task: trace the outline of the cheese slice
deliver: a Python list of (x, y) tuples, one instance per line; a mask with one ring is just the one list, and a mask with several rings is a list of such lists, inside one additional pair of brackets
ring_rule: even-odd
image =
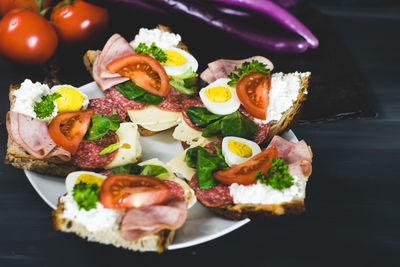
[(104, 167), (107, 169), (113, 168), (124, 165), (130, 163), (134, 163), (138, 161), (141, 157), (142, 153), (142, 149), (138, 139), (140, 135), (138, 131), (138, 126), (131, 122), (125, 122), (120, 124), (120, 126), (116, 133), (119, 139), (120, 146), (116, 155), (114, 159)]
[(197, 146), (202, 146), (210, 142), (214, 141), (218, 141), (218, 138), (215, 137), (207, 138), (201, 136), (202, 132), (196, 130), (192, 128), (183, 120), (182, 121), (175, 129), (172, 135), (174, 139), (184, 142), (190, 146), (192, 147)]
[(167, 165), (178, 177), (186, 179), (188, 181), (190, 181), (193, 176), (196, 172), (196, 169), (188, 167), (185, 161), (185, 157), (187, 149), (184, 152), (173, 158), (167, 163)]
[(139, 110), (127, 110), (128, 115), (131, 121), (136, 124), (140, 125), (144, 128), (153, 131), (157, 132), (158, 131), (162, 131), (173, 127), (179, 124), (182, 120), (182, 116), (181, 112), (168, 111), (162, 110), (154, 106), (150, 106), (145, 109)]

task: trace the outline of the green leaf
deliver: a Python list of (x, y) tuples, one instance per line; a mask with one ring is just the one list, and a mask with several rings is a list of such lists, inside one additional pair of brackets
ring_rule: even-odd
[(267, 65), (253, 59), (251, 62), (244, 62), (241, 67), (241, 68), (236, 67), (235, 66), (234, 71), (238, 73), (239, 75), (233, 72), (231, 72), (228, 76), (231, 80), (228, 84), (228, 85), (233, 86), (238, 82), (246, 75), (250, 74), (251, 73), (257, 72), (261, 74), (266, 75), (270, 74), (270, 70), (267, 68)]
[(187, 165), (188, 166), (192, 168), (196, 168), (197, 161), (198, 157), (198, 151), (201, 150), (208, 152), (205, 148), (200, 146), (196, 146), (196, 147), (191, 148), (186, 151), (185, 157), (185, 161)]
[(291, 187), (294, 183), (294, 179), (289, 173), (287, 164), (280, 158), (276, 159), (270, 158), (271, 167), (267, 171), (265, 176), (261, 171), (257, 172), (255, 177), (256, 181), (269, 186), (277, 190), (282, 190)]
[(143, 175), (147, 175), (151, 176), (164, 180), (169, 178), (169, 174), (167, 170), (163, 167), (158, 165), (144, 165), (142, 170), (140, 174)]
[(166, 99), (162, 97), (154, 95), (148, 92), (139, 86), (134, 83), (134, 82), (129, 80), (123, 83), (119, 84), (115, 86), (115, 89), (123, 95), (126, 99), (133, 100), (138, 103), (149, 105), (157, 105), (161, 103)]
[(220, 115), (214, 114), (207, 110), (206, 108), (202, 107), (190, 107), (186, 110), (186, 114), (187, 114), (189, 119), (192, 123), (194, 125), (198, 127), (205, 127), (211, 123), (223, 117), (223, 115)]
[(49, 117), (53, 112), (55, 107), (54, 101), (58, 98), (62, 97), (61, 96), (61, 94), (55, 93), (54, 94), (41, 97), (41, 101), (34, 104), (34, 111), (36, 115), (37, 118), (42, 119)]
[(163, 50), (155, 45), (154, 41), (149, 48), (145, 43), (141, 43), (135, 48), (135, 52), (138, 54), (152, 55), (156, 60), (160, 62), (164, 62), (167, 61), (167, 56)]
[(100, 152), (99, 155), (102, 156), (106, 154), (110, 153), (118, 149), (120, 145), (119, 143), (115, 143), (113, 144), (112, 144), (107, 147)]
[(118, 173), (127, 174), (131, 174), (138, 175), (142, 172), (143, 168), (143, 167), (135, 163), (135, 164), (130, 163), (125, 165), (117, 167), (112, 170), (112, 174), (120, 174)]
[(254, 136), (258, 129), (258, 126), (251, 120), (247, 117), (242, 114), (238, 111), (227, 115), (221, 120), (221, 132), (222, 136), (232, 136), (241, 137), (246, 139), (253, 140)]
[(216, 135), (220, 133), (221, 129), (221, 119), (218, 120), (210, 124), (206, 127), (202, 133), (202, 136), (205, 137), (211, 137)]
[(117, 115), (109, 117), (102, 115), (97, 114), (91, 117), (91, 126), (88, 132), (87, 140), (95, 140), (99, 139), (105, 135), (109, 133), (109, 130), (116, 131), (118, 130), (119, 126), (122, 121)]
[(171, 76), (169, 77), (170, 81), (170, 85), (181, 92), (185, 94), (190, 95), (197, 93), (198, 90), (197, 85), (197, 80), (198, 74), (192, 71), (192, 70), (191, 66), (186, 72), (180, 75), (176, 76)]
[(73, 197), (78, 206), (79, 210), (82, 209), (89, 210), (95, 208), (96, 208), (96, 204), (99, 200), (99, 196), (100, 188), (97, 183), (88, 184), (81, 182), (77, 184), (76, 184), (73, 189)]

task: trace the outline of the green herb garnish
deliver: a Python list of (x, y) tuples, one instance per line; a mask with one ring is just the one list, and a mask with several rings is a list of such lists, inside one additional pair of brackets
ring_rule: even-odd
[(198, 90), (197, 85), (197, 80), (198, 74), (195, 72), (193, 72), (191, 66), (186, 72), (180, 75), (176, 76), (169, 76), (170, 81), (170, 85), (181, 92), (185, 94), (190, 95), (197, 93)]
[(255, 176), (256, 181), (266, 185), (270, 186), (274, 189), (278, 190), (282, 190), (291, 187), (294, 183), (294, 179), (289, 173), (287, 164), (280, 158), (276, 159), (272, 158), (271, 157), (270, 162), (272, 166), (267, 170), (266, 175), (260, 171), (257, 172)]
[(135, 49), (136, 54), (152, 55), (157, 61), (162, 62), (166, 62), (167, 60), (167, 56), (163, 50), (155, 45), (154, 41), (149, 48), (145, 43), (141, 42)]
[(133, 100), (138, 103), (149, 105), (157, 105), (161, 103), (165, 100), (165, 98), (160, 96), (154, 95), (148, 92), (139, 86), (134, 83), (133, 81), (129, 80), (129, 81), (119, 84), (115, 86), (115, 89), (123, 95), (126, 99)]
[(54, 93), (54, 94), (41, 97), (41, 101), (34, 104), (34, 111), (38, 119), (43, 119), (50, 116), (53, 113), (55, 106), (54, 102), (56, 99), (61, 97), (61, 94), (57, 93)]
[(87, 140), (91, 140), (91, 141), (99, 139), (105, 135), (109, 133), (110, 129), (112, 131), (117, 131), (122, 120), (119, 116), (115, 114), (109, 117), (102, 115), (97, 114), (91, 117), (91, 126), (88, 132)]
[(96, 208), (96, 204), (99, 200), (99, 196), (100, 188), (97, 183), (85, 184), (87, 183), (80, 182), (74, 186), (73, 191), (73, 197), (77, 204), (79, 209), (83, 209), (87, 210), (87, 211), (91, 209)]
[(116, 143), (112, 144), (107, 147), (100, 152), (99, 153), (100, 156), (102, 156), (106, 154), (110, 153), (118, 149), (120, 145), (119, 143)]
[(230, 73), (228, 77), (229, 78), (232, 80), (228, 82), (228, 85), (233, 86), (242, 79), (245, 75), (256, 72), (266, 75), (270, 74), (270, 70), (266, 68), (268, 66), (256, 60), (252, 60), (250, 64), (250, 62), (244, 62), (241, 67), (241, 68), (236, 67), (235, 66), (234, 71), (238, 73), (239, 75), (233, 72)]
[(126, 174), (130, 174), (139, 175), (143, 169), (143, 167), (135, 163), (130, 163), (125, 165), (117, 167), (112, 170), (112, 174), (120, 174), (118, 173)]
[(164, 180), (169, 178), (169, 175), (168, 170), (161, 166), (157, 165), (147, 165), (141, 166), (137, 164), (125, 164), (127, 165), (120, 166), (114, 169), (113, 168), (112, 174), (116, 174), (121, 173), (125, 174), (142, 175), (147, 175), (155, 177)]

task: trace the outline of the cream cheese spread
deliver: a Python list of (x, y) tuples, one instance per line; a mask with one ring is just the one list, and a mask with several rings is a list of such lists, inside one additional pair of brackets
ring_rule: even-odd
[(132, 47), (136, 48), (140, 43), (144, 43), (148, 46), (149, 46), (154, 42), (156, 46), (160, 47), (162, 49), (166, 49), (170, 47), (177, 47), (177, 46), (181, 40), (181, 35), (163, 31), (159, 29), (153, 29), (141, 28), (133, 41), (130, 43)]

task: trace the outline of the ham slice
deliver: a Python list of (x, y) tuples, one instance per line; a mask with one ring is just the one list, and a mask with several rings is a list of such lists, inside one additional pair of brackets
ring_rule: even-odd
[(270, 143), (267, 147), (275, 146), (278, 151), (278, 157), (282, 158), (288, 166), (290, 174), (294, 176), (301, 177), (308, 177), (311, 175), (312, 169), (311, 165), (312, 161), (312, 154), (308, 146), (304, 140), (302, 140), (296, 143), (291, 142), (279, 136), (274, 136)]
[(15, 142), (26, 150), (31, 155), (38, 159), (42, 159), (55, 156), (60, 158), (61, 160), (68, 161), (72, 158), (69, 152), (57, 146), (48, 133), (48, 128), (46, 123), (42, 121), (20, 113), (14, 112), (9, 112), (6, 117), (6, 122), (8, 133)]
[(100, 55), (96, 57), (93, 66), (93, 76), (95, 80), (100, 87), (104, 91), (116, 85), (129, 80), (129, 78), (120, 76), (119, 74), (113, 74), (108, 72), (106, 68), (107, 65), (114, 60), (130, 54), (135, 54), (134, 50), (124, 38), (118, 34), (113, 34), (110, 38), (105, 45)]
[(122, 219), (120, 229), (122, 238), (129, 241), (135, 241), (145, 236), (153, 234), (163, 229), (167, 229), (174, 230), (180, 228), (185, 222), (187, 215), (187, 208), (185, 200), (173, 200), (165, 205), (156, 205), (147, 207), (137, 208), (127, 210)]
[(245, 62), (251, 62), (252, 60), (256, 60), (262, 63), (266, 64), (268, 69), (272, 70), (274, 66), (270, 60), (264, 57), (259, 56), (252, 57), (240, 60), (234, 60), (220, 59), (212, 62), (208, 64), (208, 68), (201, 73), (200, 78), (209, 84), (220, 78), (227, 78), (230, 73), (233, 72), (235, 67), (240, 67)]

